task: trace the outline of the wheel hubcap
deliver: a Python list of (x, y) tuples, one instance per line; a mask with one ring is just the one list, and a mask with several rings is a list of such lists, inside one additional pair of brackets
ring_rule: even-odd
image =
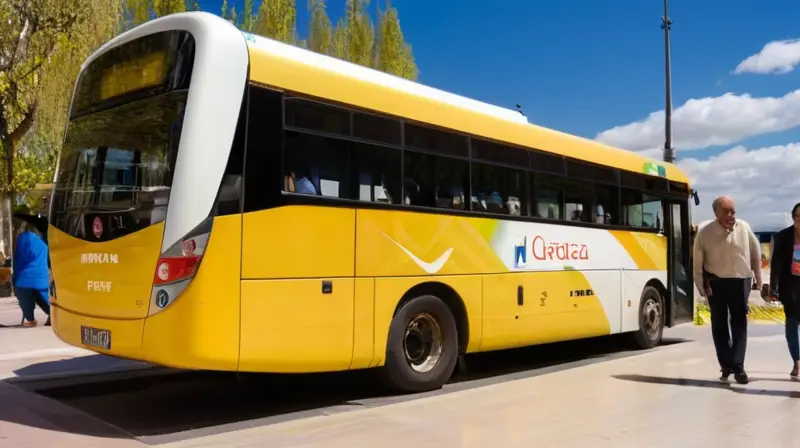
[(661, 309), (658, 300), (652, 297), (647, 299), (643, 311), (644, 314), (645, 328), (647, 335), (651, 340), (657, 339), (659, 334), (661, 322)]
[(437, 364), (441, 357), (443, 344), (440, 326), (434, 317), (426, 313), (421, 313), (414, 317), (409, 323), (405, 332), (404, 343), (405, 357), (411, 368), (416, 371), (422, 373), (430, 372)]

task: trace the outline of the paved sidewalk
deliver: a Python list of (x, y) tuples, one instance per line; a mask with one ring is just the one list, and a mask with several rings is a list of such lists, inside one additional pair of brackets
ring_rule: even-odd
[(305, 448), (402, 447), (557, 447), (662, 448), (685, 447), (800, 447), (800, 409), (796, 400), (800, 397), (800, 383), (788, 381), (788, 356), (780, 327), (753, 325), (748, 355), (751, 383), (745, 386), (720, 384), (716, 378), (718, 373), (708, 328), (684, 326), (668, 332), (673, 335), (686, 335), (699, 341), (668, 346), (634, 356), (573, 369), (454, 393), (434, 396), (392, 405), (285, 422), (161, 445), (173, 448), (225, 447), (230, 448), (287, 448), (301, 446)]
[(81, 348), (69, 346), (58, 339), (50, 327), (42, 326), (47, 317), (37, 308), (37, 316), (40, 326), (33, 328), (20, 328), (21, 314), (15, 299), (2, 298), (0, 302), (0, 346), (0, 430), (0, 448), (54, 446), (61, 448), (78, 447), (117, 448), (144, 446), (120, 431), (90, 416), (48, 398), (23, 390), (15, 385), (21, 382), (33, 383), (74, 381), (83, 376), (111, 372), (122, 372), (145, 368), (145, 364), (102, 356)]

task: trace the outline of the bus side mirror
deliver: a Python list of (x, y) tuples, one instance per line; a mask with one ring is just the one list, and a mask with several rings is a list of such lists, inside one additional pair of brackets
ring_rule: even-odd
[(700, 202), (698, 194), (696, 190), (692, 189), (691, 192), (691, 194), (693, 198), (695, 206), (699, 206)]

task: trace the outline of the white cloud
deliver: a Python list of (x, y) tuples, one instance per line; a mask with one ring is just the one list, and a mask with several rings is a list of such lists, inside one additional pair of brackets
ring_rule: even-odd
[(711, 203), (716, 196), (729, 195), (736, 201), (737, 216), (750, 223), (754, 230), (773, 230), (783, 228), (791, 223), (790, 212), (794, 204), (800, 201), (800, 142), (751, 150), (738, 146), (705, 160), (683, 159), (677, 164), (687, 173), (700, 196), (701, 204), (692, 210), (692, 219), (696, 223), (713, 218)]
[(741, 62), (734, 70), (735, 74), (751, 73), (762, 74), (785, 74), (790, 72), (800, 64), (800, 39), (791, 39), (787, 40), (772, 41), (766, 44), (759, 53), (753, 54)]
[[(721, 96), (691, 99), (673, 111), (673, 147), (679, 150), (701, 149), (712, 146), (731, 144), (753, 136), (783, 131), (800, 126), (800, 90), (796, 90), (781, 97), (753, 97), (748, 94), (738, 95), (729, 92)], [(595, 139), (604, 143), (634, 151), (647, 151), (651, 155), (664, 146), (664, 123), (665, 111), (652, 112), (646, 119), (605, 130), (597, 134)]]

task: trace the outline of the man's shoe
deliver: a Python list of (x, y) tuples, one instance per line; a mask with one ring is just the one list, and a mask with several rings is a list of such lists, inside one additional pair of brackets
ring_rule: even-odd
[(793, 367), (790, 373), (790, 378), (794, 380), (797, 380), (800, 375), (800, 361), (797, 361), (793, 363)]
[(47, 326), (51, 326), (51, 317), (50, 319), (49, 315), (44, 325)]
[(729, 378), (732, 373), (732, 370), (727, 368), (723, 368), (722, 370), (721, 368), (721, 375), (719, 379), (722, 382), (727, 383), (729, 382)]
[(30, 328), (35, 327), (39, 324), (38, 323), (36, 320), (29, 321), (27, 320), (23, 320), (22, 326), (26, 328)]
[(734, 374), (734, 377), (737, 383), (740, 384), (744, 385), (749, 383), (749, 379), (747, 374), (743, 371)]

